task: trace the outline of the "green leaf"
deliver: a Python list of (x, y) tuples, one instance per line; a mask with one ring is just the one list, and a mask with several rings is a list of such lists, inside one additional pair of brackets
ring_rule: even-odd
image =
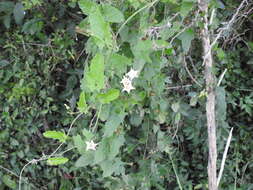
[(99, 163), (107, 158), (109, 153), (110, 153), (110, 146), (108, 138), (103, 138), (103, 140), (99, 143), (99, 147), (98, 148), (95, 152), (94, 164), (95, 162), (96, 164)]
[(178, 37), (181, 41), (184, 52), (186, 53), (188, 52), (191, 45), (191, 42), (194, 38), (195, 33), (194, 32), (192, 29), (189, 29), (184, 32)]
[(123, 162), (118, 158), (114, 159), (116, 160), (107, 160), (100, 163), (100, 165), (103, 171), (103, 177), (107, 177), (112, 175), (114, 172), (117, 176), (118, 175), (122, 173), (124, 173), (124, 171)]
[(111, 89), (105, 93), (98, 94), (98, 96), (97, 97), (102, 104), (106, 104), (109, 103), (114, 100), (118, 98), (120, 93), (121, 92), (117, 89)]
[(222, 48), (217, 48), (216, 53), (217, 51), (217, 55), (220, 61), (223, 61), (226, 55), (224, 51), (223, 52)]
[(94, 136), (94, 134), (86, 129), (84, 128), (82, 132), (87, 141), (90, 141)]
[(134, 55), (137, 60), (142, 60), (150, 63), (152, 62), (149, 56), (152, 51), (152, 41), (150, 40), (146, 40), (144, 41), (138, 40), (137, 44), (134, 47), (133, 45), (132, 51)]
[(61, 142), (65, 142), (67, 138), (67, 134), (66, 136), (65, 133), (57, 131), (47, 131), (43, 133), (43, 136), (47, 138), (50, 138), (58, 140)]
[[(60, 185), (59, 190), (71, 190), (69, 189), (73, 190), (71, 189), (77, 190), (79, 189), (74, 188), (74, 186), (71, 181), (72, 180), (67, 180), (65, 179), (67, 178), (63, 177), (60, 182)], [(29, 189), (23, 189), (26, 190), (31, 190), (31, 188)]]
[(6, 60), (0, 60), (0, 68), (4, 67), (10, 64), (10, 62)]
[(119, 135), (119, 136), (114, 135), (111, 139), (110, 137), (110, 154), (108, 155), (108, 159), (114, 159), (118, 154), (120, 150), (120, 147), (124, 145), (125, 139), (123, 135)]
[(127, 69), (127, 66), (130, 65), (131, 65), (131, 59), (130, 59), (125, 56), (115, 53), (113, 53), (110, 57), (108, 61), (108, 66), (111, 71), (117, 75), (117, 76), (122, 77), (123, 74), (126, 73)]
[(190, 105), (192, 106), (196, 106), (198, 100), (198, 96), (197, 93), (194, 93), (191, 98), (190, 101)]
[(194, 3), (187, 1), (183, 1), (185, 2), (182, 2), (181, 6), (180, 13), (183, 17), (186, 17), (191, 10), (192, 10)]
[(8, 30), (10, 28), (11, 20), (11, 15), (10, 14), (6, 14), (8, 15), (3, 16), (3, 21), (4, 25)]
[(64, 157), (53, 157), (55, 158), (50, 158), (47, 160), (47, 164), (50, 165), (57, 165), (64, 164), (69, 161), (69, 159)]
[(105, 136), (112, 136), (113, 134), (119, 126), (124, 120), (125, 114), (124, 112), (119, 113), (113, 112), (105, 124), (104, 135)]
[(89, 16), (89, 20), (91, 29), (91, 35), (97, 38), (98, 42), (97, 41), (98, 46), (101, 46), (101, 42), (102, 42), (108, 46), (108, 47), (112, 47), (112, 36), (110, 27), (109, 23), (106, 22), (103, 15), (102, 14), (99, 8), (92, 8), (92, 11)]
[(220, 120), (224, 120), (226, 119), (227, 107), (226, 96), (226, 92), (224, 87), (217, 87), (216, 90), (216, 111), (217, 119)]
[(85, 144), (80, 135), (76, 135), (78, 136), (74, 136), (73, 139), (75, 147), (77, 147), (77, 148), (79, 152), (80, 154), (81, 152), (81, 154), (85, 152)]
[(195, 190), (202, 189), (203, 188), (203, 184), (199, 184), (195, 186), (194, 189)]
[(181, 118), (181, 114), (179, 112), (177, 113), (176, 114), (175, 119), (175, 123), (178, 124)]
[(2, 178), (3, 183), (7, 186), (12, 189), (16, 189), (17, 184), (16, 183), (14, 180), (13, 181), (9, 175), (4, 175)]
[(16, 4), (13, 11), (14, 17), (16, 24), (22, 24), (22, 22), (24, 18), (25, 14), (23, 5), (21, 4), (23, 3), (16, 3)]
[(38, 18), (34, 18), (34, 19), (29, 20), (26, 22), (25, 23), (22, 28), (22, 32), (24, 32), (26, 34), (34, 34), (41, 31), (41, 30), (43, 26), (43, 24), (42, 19)]
[(93, 7), (97, 7), (97, 4), (94, 2), (90, 0), (80, 0), (78, 3), (80, 8), (84, 14), (89, 15), (91, 12), (93, 8)]
[(101, 121), (105, 121), (109, 118), (111, 106), (111, 104), (106, 104), (102, 106), (101, 111), (99, 117), (99, 118)]
[(93, 163), (94, 159), (94, 154), (93, 152), (89, 152), (87, 153), (84, 155), (83, 155), (76, 161), (75, 166), (79, 168), (80, 167), (84, 167)]
[[(85, 19), (83, 19), (75, 29), (76, 32), (84, 35), (89, 36), (90, 34), (90, 30), (89, 32), (90, 26), (90, 24), (87, 16)], [(87, 44), (86, 45), (87, 47)]]
[(4, 2), (0, 2), (0, 12), (4, 12), (7, 13), (12, 12), (12, 11), (14, 7), (14, 3), (10, 1), (2, 1)]
[(171, 28), (166, 28), (166, 29), (161, 31), (161, 37), (163, 40), (167, 40), (172, 37), (177, 33), (181, 31), (182, 23), (180, 22), (175, 21), (174, 23), (173, 21), (173, 24)]
[(253, 42), (248, 42), (248, 46), (250, 47), (251, 52), (253, 52)]
[(83, 82), (83, 85), (85, 85), (89, 91), (93, 92), (94, 91), (98, 91), (104, 88), (104, 58), (102, 54), (96, 54), (94, 58), (92, 59), (91, 64), (89, 69), (85, 74), (85, 82)]
[(86, 103), (85, 97), (85, 93), (83, 92), (81, 92), (78, 103), (77, 103), (79, 111), (83, 113), (87, 113), (88, 109), (88, 107)]
[(119, 23), (124, 21), (124, 16), (121, 11), (114, 7), (110, 5), (106, 4), (105, 3), (102, 7), (102, 12), (104, 16), (106, 21), (114, 23)]
[(156, 40), (154, 41), (157, 47), (160, 48), (165, 48), (169, 47), (169, 43), (167, 41), (163, 40)]

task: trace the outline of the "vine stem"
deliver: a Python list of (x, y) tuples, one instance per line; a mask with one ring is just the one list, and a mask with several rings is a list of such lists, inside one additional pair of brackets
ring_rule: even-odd
[(169, 152), (169, 157), (171, 161), (174, 173), (175, 173), (178, 185), (179, 185), (179, 189), (182, 190), (183, 190), (180, 180), (179, 176), (178, 176), (176, 168), (171, 155), (171, 152)]
[[(65, 142), (63, 142), (49, 155), (44, 155), (38, 159), (33, 159), (23, 166), (19, 175), (19, 190), (21, 190), (22, 180), (22, 175), (26, 167), (27, 167), (31, 164), (35, 164), (40, 161), (47, 160), (49, 158), (53, 157), (56, 153), (61, 147)], [(67, 133), (67, 137), (68, 137), (74, 124), (76, 121), (83, 113), (79, 113), (76, 117), (72, 122), (69, 128)]]
[(92, 131), (94, 134), (95, 132), (98, 124), (98, 120), (101, 112), (102, 107), (102, 103), (99, 108), (99, 109), (96, 120), (94, 127)]
[(134, 17), (139, 13), (145, 9), (148, 8), (152, 7), (153, 5), (159, 1), (160, 0), (156, 0), (144, 6), (135, 12), (129, 17), (128, 18), (120, 27), (117, 32), (115, 36), (116, 39), (118, 35), (126, 24)]

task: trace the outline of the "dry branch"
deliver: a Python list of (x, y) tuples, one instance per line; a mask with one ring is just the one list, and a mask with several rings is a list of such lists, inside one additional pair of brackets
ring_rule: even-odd
[(220, 169), (217, 182), (217, 186), (219, 186), (219, 185), (222, 175), (224, 168), (227, 155), (228, 151), (232, 136), (233, 128), (231, 128), (227, 141), (225, 149), (223, 155)]
[(208, 139), (208, 146), (209, 150), (208, 163), (208, 184), (209, 190), (217, 190), (217, 177), (216, 168), (217, 156), (216, 135), (215, 112), (215, 93), (214, 84), (215, 82), (213, 72), (213, 62), (211, 52), (211, 48), (210, 37), (208, 27), (209, 23), (208, 18), (208, 1), (204, 0), (198, 0), (200, 12), (201, 10), (204, 16), (203, 19), (203, 23), (204, 25), (201, 31), (202, 44), (204, 53), (203, 57), (204, 59), (205, 71), (206, 89), (207, 93), (206, 112), (207, 119)]

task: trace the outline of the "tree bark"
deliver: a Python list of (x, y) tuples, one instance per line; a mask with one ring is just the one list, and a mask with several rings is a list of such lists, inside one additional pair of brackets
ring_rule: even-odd
[(215, 79), (213, 73), (213, 62), (212, 58), (211, 49), (210, 39), (208, 27), (208, 1), (206, 0), (199, 0), (198, 2), (200, 11), (204, 14), (203, 21), (204, 26), (201, 30), (201, 35), (204, 55), (203, 56), (205, 68), (205, 72), (206, 90), (207, 94), (206, 111), (207, 122), (208, 142), (209, 153), (208, 158), (208, 184), (209, 190), (217, 190), (217, 170), (216, 166), (217, 158), (216, 135), (215, 111)]

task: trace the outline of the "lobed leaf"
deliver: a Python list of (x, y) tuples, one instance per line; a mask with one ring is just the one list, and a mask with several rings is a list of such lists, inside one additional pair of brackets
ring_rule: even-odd
[(106, 21), (114, 23), (119, 23), (124, 21), (124, 16), (122, 12), (116, 8), (110, 5), (106, 4), (102, 6), (102, 12), (104, 16)]
[(117, 89), (111, 89), (105, 93), (98, 94), (97, 97), (102, 104), (106, 104), (109, 103), (114, 100), (118, 98), (120, 93), (121, 92)]
[(97, 53), (93, 59), (92, 58), (91, 64), (89, 69), (90, 70), (85, 73), (85, 80), (84, 84), (87, 88), (88, 90), (92, 92), (94, 91), (98, 91), (104, 88), (104, 57), (103, 55), (98, 53), (98, 55)]
[(77, 103), (79, 111), (83, 113), (87, 113), (88, 109), (88, 108), (85, 97), (85, 93), (83, 92), (81, 92), (78, 103)]
[(43, 136), (47, 138), (50, 138), (58, 140), (61, 142), (65, 142), (67, 138), (67, 134), (66, 136), (65, 133), (57, 131), (47, 131), (43, 133)]
[(64, 164), (69, 161), (69, 159), (64, 157), (53, 157), (55, 158), (50, 158), (47, 160), (47, 164), (50, 165), (57, 165)]

